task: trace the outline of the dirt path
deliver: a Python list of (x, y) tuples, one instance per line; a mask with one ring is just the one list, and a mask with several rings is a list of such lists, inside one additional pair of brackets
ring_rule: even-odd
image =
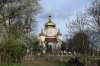
[(41, 59), (36, 59), (38, 60), (35, 60), (28, 62), (29, 61), (22, 63), (22, 66), (58, 66), (56, 62), (52, 61), (48, 61)]

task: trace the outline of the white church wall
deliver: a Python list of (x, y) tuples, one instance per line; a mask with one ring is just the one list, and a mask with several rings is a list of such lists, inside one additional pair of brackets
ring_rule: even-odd
[(53, 46), (53, 42), (49, 42), (48, 45), (51, 46), (49, 45)]
[(46, 50), (45, 52), (46, 48), (45, 43), (43, 41), (42, 44), (44, 48), (43, 53), (46, 53)]
[(55, 34), (56, 32), (55, 28), (51, 28), (47, 29), (46, 33), (47, 31), (47, 36), (53, 36), (57, 34)]
[(57, 33), (57, 29), (55, 28), (54, 34), (56, 35)]
[(46, 31), (45, 33), (46, 29), (44, 27), (44, 34), (46, 34)]
[(57, 36), (58, 39), (62, 40), (62, 36)]
[(44, 34), (48, 36), (53, 36), (57, 34), (57, 29), (54, 27), (46, 27), (44, 30)]
[(45, 36), (40, 36), (41, 40), (44, 41), (45, 41)]

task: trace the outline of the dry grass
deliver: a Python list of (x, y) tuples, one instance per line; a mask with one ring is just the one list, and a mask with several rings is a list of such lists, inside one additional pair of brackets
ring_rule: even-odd
[(49, 61), (41, 59), (36, 59), (38, 60), (34, 60), (30, 62), (26, 62), (22, 64), (24, 65), (21, 66), (57, 66), (57, 63), (52, 61)]
[[(22, 62), (22, 66), (66, 66), (68, 59), (69, 58), (61, 57), (61, 58), (57, 56), (50, 56), (48, 57), (44, 56), (41, 58), (39, 58), (35, 60), (35, 59), (31, 61), (27, 62), (29, 61), (27, 61), (23, 63)], [(46, 58), (47, 58), (47, 59), (46, 60)], [(66, 63), (66, 64), (65, 65), (65, 63)]]

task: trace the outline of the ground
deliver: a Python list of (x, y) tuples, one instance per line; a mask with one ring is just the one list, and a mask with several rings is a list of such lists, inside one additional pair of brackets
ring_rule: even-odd
[(23, 63), (22, 62), (22, 66), (67, 66), (65, 65), (71, 66), (69, 65), (68, 64), (66, 59), (68, 58), (62, 59), (64, 58), (59, 59), (61, 58), (56, 56), (56, 58), (53, 56), (48, 58), (43, 57), (39, 59), (40, 58), (36, 59), (35, 59), (31, 61), (27, 62), (27, 61)]
[(57, 63), (50, 61), (43, 60), (37, 59), (38, 60), (34, 60), (30, 62), (24, 63), (23, 66), (57, 66)]
[[(49, 56), (51, 57), (42, 56), (41, 58), (39, 57), (32, 59), (34, 60), (29, 61), (25, 61), (20, 64), (21, 63), (15, 64), (15, 63), (8, 65), (7, 64), (1, 65), (0, 66), (72, 66), (74, 65), (69, 65), (68, 62), (69, 59), (70, 61), (70, 57), (68, 56)], [(84, 63), (85, 65), (90, 66), (94, 66), (96, 63), (96, 66), (100, 66), (100, 56), (94, 56), (96, 57), (92, 56), (86, 56), (88, 57), (83, 57), (79, 58), (79, 61)], [(86, 63), (86, 61), (87, 61), (87, 62)]]

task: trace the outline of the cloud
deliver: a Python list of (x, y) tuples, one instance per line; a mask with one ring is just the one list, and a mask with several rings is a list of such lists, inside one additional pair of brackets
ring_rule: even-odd
[[(38, 16), (39, 23), (40, 25), (38, 26), (43, 27), (45, 26), (41, 25), (41, 24), (45, 24), (48, 20), (48, 16), (50, 13), (52, 17), (52, 21), (56, 23), (58, 29), (59, 28), (61, 28), (62, 25), (62, 29), (64, 25), (65, 27), (65, 22), (64, 22), (68, 17), (68, 13), (63, 11), (60, 7), (48, 7), (48, 8), (44, 10), (46, 11), (42, 14)], [(42, 22), (43, 23), (41, 23), (41, 22)], [(59, 26), (59, 27), (58, 27), (58, 26)]]
[(47, 17), (50, 13), (51, 14), (53, 19), (58, 19), (56, 20), (62, 19), (63, 20), (68, 19), (68, 14), (71, 18), (72, 19), (73, 19), (72, 15), (73, 17), (77, 11), (83, 10), (84, 12), (85, 8), (85, 5), (89, 3), (89, 0), (88, 1), (86, 0), (74, 0), (76, 1), (70, 0), (50, 0), (46, 1), (48, 0), (43, 0), (41, 3), (44, 8), (45, 12), (44, 10), (44, 13), (38, 16), (39, 19), (47, 20), (49, 18)]
[(63, 35), (64, 33), (65, 35), (65, 26), (66, 28), (65, 23), (69, 22), (68, 21), (68, 17), (70, 20), (75, 19), (75, 16), (76, 12), (81, 10), (84, 11), (85, 9), (86, 4), (88, 6), (90, 2), (89, 0), (43, 0), (41, 1), (41, 5), (42, 5), (44, 9), (44, 13), (41, 14), (37, 16), (38, 20), (38, 24), (39, 34), (41, 30), (39, 29), (44, 28), (44, 24), (48, 21), (48, 16), (50, 13), (52, 17), (52, 21), (56, 23), (58, 29), (59, 27), (60, 29)]
[(67, 15), (67, 12), (61, 11), (63, 10), (59, 7), (50, 7), (44, 10), (46, 11), (42, 14), (38, 16), (39, 18), (43, 19), (47, 19), (49, 17), (46, 17), (50, 14), (52, 17), (53, 18), (59, 19), (58, 18), (62, 19), (66, 17), (67, 17), (68, 13)]

